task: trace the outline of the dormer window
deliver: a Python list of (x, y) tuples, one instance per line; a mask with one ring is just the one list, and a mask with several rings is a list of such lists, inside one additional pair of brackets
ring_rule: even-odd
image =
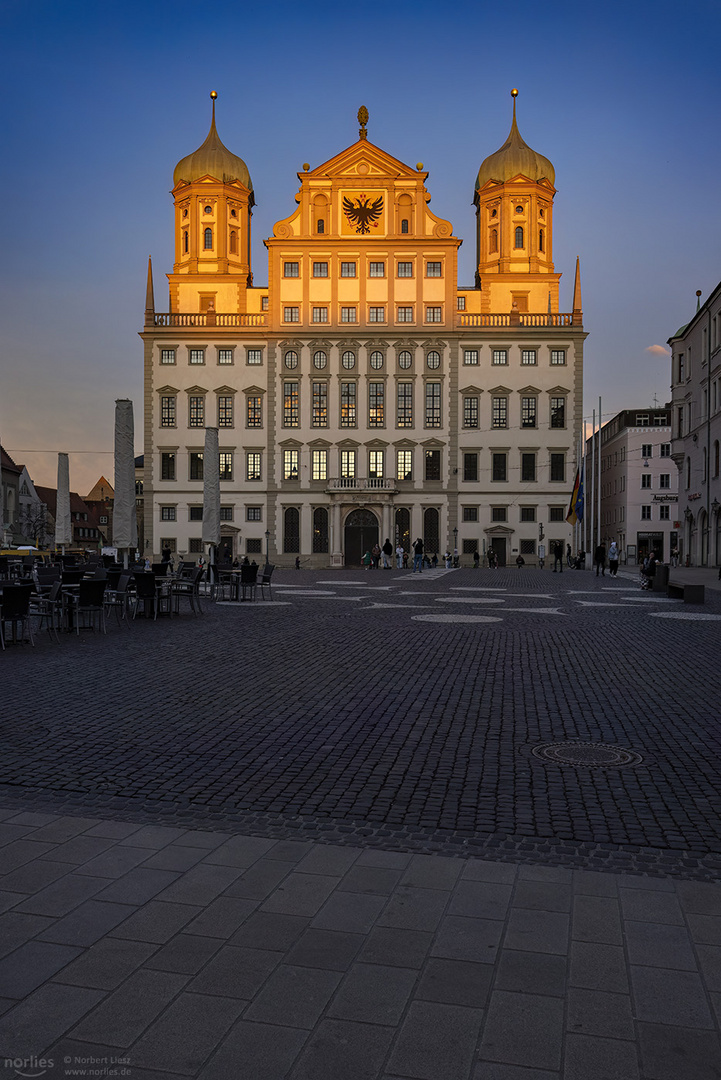
[(212, 212), (212, 208), (209, 204), (204, 207), (204, 213), (207, 214), (211, 214)]
[(317, 234), (325, 234), (325, 223), (323, 218), (319, 218), (317, 221)]

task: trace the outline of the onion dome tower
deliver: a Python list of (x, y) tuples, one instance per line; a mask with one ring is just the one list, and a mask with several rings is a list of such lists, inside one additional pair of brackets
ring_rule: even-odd
[(207, 137), (199, 148), (179, 161), (174, 170), (172, 192), (175, 202), (175, 260), (173, 273), (170, 277), (170, 311), (201, 311), (242, 312), (246, 311), (245, 290), (252, 282), (250, 255), (252, 209), (255, 201), (249, 170), (244, 161), (225, 146), (218, 135), (215, 116), (217, 93), (213, 90), (211, 124)]
[(555, 170), (549, 159), (530, 148), (520, 135), (516, 117), (517, 89), (512, 89), (513, 111), (511, 130), (504, 144), (481, 163), (475, 185), (474, 200), (477, 210), (477, 282), (483, 293), (482, 310), (507, 310), (515, 305), (519, 311), (546, 311), (550, 300), (551, 310), (558, 311), (558, 276), (554, 274), (552, 254), (553, 204), (555, 192)]

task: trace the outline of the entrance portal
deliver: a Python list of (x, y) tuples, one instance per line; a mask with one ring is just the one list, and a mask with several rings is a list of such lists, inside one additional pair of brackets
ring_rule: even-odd
[(359, 567), (366, 551), (372, 550), (373, 546), (379, 542), (379, 530), (377, 518), (371, 511), (364, 509), (358, 509), (351, 512), (346, 520), (344, 535), (345, 539), (344, 550), (345, 556), (344, 561), (346, 566)]
[(490, 544), (491, 548), (495, 553), (497, 557), (499, 567), (504, 567), (506, 564), (506, 538), (495, 536), (491, 538)]

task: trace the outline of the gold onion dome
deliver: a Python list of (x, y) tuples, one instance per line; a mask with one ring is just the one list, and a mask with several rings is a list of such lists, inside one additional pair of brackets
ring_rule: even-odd
[(484, 160), (479, 170), (476, 182), (476, 190), (480, 190), (490, 180), (503, 183), (520, 174), (536, 182), (546, 177), (553, 187), (555, 183), (555, 170), (549, 159), (531, 149), (520, 136), (516, 120), (516, 102), (517, 90), (512, 92), (513, 100), (513, 116), (511, 129), (508, 138), (499, 149)]
[(211, 97), (213, 102), (211, 126), (205, 141), (196, 151), (182, 159), (175, 168), (173, 176), (173, 186), (177, 186), (181, 181), (190, 183), (206, 175), (210, 175), (226, 183), (237, 180), (252, 192), (252, 183), (247, 166), (243, 160), (225, 147), (217, 132), (215, 121), (215, 100), (217, 95), (213, 90)]

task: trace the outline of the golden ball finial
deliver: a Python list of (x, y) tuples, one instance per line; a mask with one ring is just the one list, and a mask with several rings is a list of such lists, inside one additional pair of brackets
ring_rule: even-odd
[(218, 95), (216, 91), (211, 91), (210, 94), (211, 99), (215, 100), (216, 98), (217, 100)]
[(518, 96), (518, 89), (514, 88), (511, 91), (511, 96), (515, 98), (516, 97)]
[(417, 162), (416, 167), (418, 171), (422, 171), (424, 166), (422, 162)]
[(304, 172), (308, 172), (310, 168), (310, 164), (306, 162), (306, 163), (303, 164), (303, 170)]

